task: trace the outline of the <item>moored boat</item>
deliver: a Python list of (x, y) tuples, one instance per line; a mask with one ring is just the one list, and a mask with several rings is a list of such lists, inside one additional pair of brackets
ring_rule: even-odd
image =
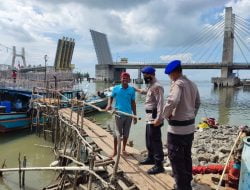
[[(32, 96), (32, 92), (28, 91), (8, 89), (0, 89), (0, 95), (1, 99), (0, 104), (0, 133), (2, 133), (23, 129), (29, 127), (31, 123), (31, 111), (29, 108), (29, 102)], [(105, 108), (107, 104), (108, 100), (108, 99), (105, 95), (105, 97), (96, 96), (92, 96), (86, 99), (85, 101), (87, 102), (101, 108)], [(67, 91), (63, 94), (68, 97), (71, 98), (75, 98), (73, 97), (79, 98), (79, 94), (82, 94), (78, 91), (73, 90), (75, 91)], [(97, 110), (90, 106), (86, 105), (84, 107), (84, 112), (85, 114), (89, 114), (94, 112), (97, 111)], [(76, 110), (79, 108), (75, 107), (72, 109)]]

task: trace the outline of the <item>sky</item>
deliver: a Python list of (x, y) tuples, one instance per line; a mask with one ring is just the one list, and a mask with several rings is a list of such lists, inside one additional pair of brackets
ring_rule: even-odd
[[(11, 64), (12, 55), (11, 49), (5, 48), (15, 46), (19, 52), (23, 46), (26, 51), (27, 65), (44, 65), (44, 54), (48, 55), (48, 65), (54, 65), (55, 53), (58, 39), (64, 37), (74, 38), (76, 43), (72, 61), (77, 71), (85, 72), (89, 72), (91, 76), (95, 76), (95, 64), (97, 64), (97, 59), (89, 30), (92, 29), (106, 34), (107, 36), (112, 55), (113, 60), (116, 61), (123, 57), (127, 57), (130, 62), (142, 61), (143, 62), (166, 62), (170, 59), (174, 58), (178, 58), (179, 53), (171, 54), (172, 49), (178, 49), (182, 44), (195, 43), (189, 40), (203, 28), (215, 25), (221, 18), (224, 14), (224, 8), (232, 5), (234, 13), (246, 19), (250, 19), (250, 0), (158, 0), (2, 0), (0, 6), (0, 61), (4, 64)], [(193, 59), (192, 54), (186, 54), (191, 59)]]

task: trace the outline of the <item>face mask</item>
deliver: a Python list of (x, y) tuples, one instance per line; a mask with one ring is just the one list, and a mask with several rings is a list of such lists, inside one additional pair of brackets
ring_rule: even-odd
[(144, 77), (144, 80), (146, 84), (150, 83), (152, 81), (152, 77), (150, 76), (148, 77)]

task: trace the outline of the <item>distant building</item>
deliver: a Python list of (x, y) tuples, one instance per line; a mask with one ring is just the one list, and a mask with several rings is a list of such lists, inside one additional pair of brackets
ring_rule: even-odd
[(12, 68), (10, 67), (12, 66), (4, 64), (0, 64), (0, 71), (8, 70)]
[(121, 58), (120, 61), (121, 64), (127, 64), (128, 62), (128, 58)]

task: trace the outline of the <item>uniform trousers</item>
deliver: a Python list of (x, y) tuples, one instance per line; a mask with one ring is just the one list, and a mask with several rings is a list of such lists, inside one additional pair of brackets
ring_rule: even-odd
[(148, 152), (148, 158), (149, 158), (155, 161), (155, 165), (157, 165), (161, 166), (164, 158), (162, 142), (161, 135), (161, 129), (162, 123), (161, 125), (156, 127), (151, 124), (147, 124), (146, 127), (146, 145)]
[(176, 182), (177, 188), (177, 190), (192, 190), (191, 183), (192, 179), (192, 161), (191, 154), (192, 142), (194, 138), (194, 134), (183, 135), (179, 135), (170, 133), (168, 133), (167, 139), (168, 153), (168, 157), (169, 157), (173, 173)]

